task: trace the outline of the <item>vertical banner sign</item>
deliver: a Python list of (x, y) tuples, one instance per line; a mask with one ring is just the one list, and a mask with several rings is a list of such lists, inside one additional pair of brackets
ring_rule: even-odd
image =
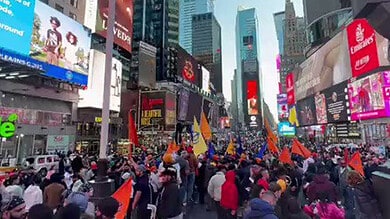
[(347, 27), (348, 38), (349, 50), (352, 72), (352, 77), (357, 77), (362, 75), (379, 67), (379, 63), (378, 52), (376, 41), (376, 35), (375, 31), (371, 26), (366, 19), (357, 19)]
[(287, 103), (290, 107), (291, 106), (295, 104), (295, 100), (294, 83), (294, 75), (293, 73), (289, 73), (286, 77), (286, 83), (287, 99)]
[(288, 108), (287, 98), (287, 94), (279, 94), (277, 95), (277, 99), (278, 117), (279, 119), (283, 119), (288, 118), (289, 109)]

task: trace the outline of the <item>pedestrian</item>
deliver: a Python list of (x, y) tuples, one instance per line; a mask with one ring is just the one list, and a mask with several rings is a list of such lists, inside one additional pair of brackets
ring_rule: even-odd
[(107, 197), (100, 201), (97, 206), (96, 217), (96, 219), (115, 219), (115, 216), (118, 211), (120, 206), (118, 201), (115, 199), (111, 197)]
[(23, 219), (27, 217), (26, 205), (22, 197), (17, 196), (13, 196), (7, 195), (6, 197), (2, 197), (2, 202), (1, 211), (2, 213), (1, 218), (4, 219)]
[(27, 219), (53, 219), (54, 215), (53, 216), (53, 212), (48, 206), (41, 204), (36, 204), (29, 209)]
[(148, 204), (152, 204), (153, 196), (152, 198), (153, 193), (153, 189), (150, 183), (149, 182), (149, 176), (146, 167), (143, 165), (138, 165), (136, 168), (136, 183), (134, 187), (134, 198), (132, 202), (132, 210), (136, 212), (136, 219), (150, 219), (151, 212), (148, 208)]
[(171, 166), (167, 166), (161, 173), (160, 180), (163, 186), (162, 190), (157, 200), (157, 212), (158, 218), (163, 219), (182, 219), (183, 215), (181, 205), (179, 186), (176, 179), (177, 175), (177, 171), (175, 167)]
[(338, 198), (336, 185), (332, 182), (330, 181), (325, 168), (319, 168), (318, 173), (314, 178), (313, 182), (308, 186), (307, 191), (307, 196), (310, 202), (314, 202), (315, 200), (319, 199), (319, 194), (324, 193), (328, 194), (329, 201), (336, 202), (337, 202)]
[(50, 176), (50, 183), (45, 189), (43, 195), (43, 203), (49, 207), (53, 210), (54, 210), (62, 206), (63, 200), (63, 199), (62, 195), (65, 190), (65, 188), (62, 182), (63, 177), (60, 174), (56, 173)]
[(225, 180), (226, 167), (222, 165), (218, 166), (218, 172), (213, 176), (211, 178), (208, 185), (208, 193), (213, 201), (215, 202), (215, 207), (216, 205), (217, 211), (218, 219), (223, 219), (224, 217), (224, 213), (223, 209), (220, 204), (221, 199), (221, 195), (222, 185), (225, 183), (226, 179)]
[(71, 203), (59, 209), (56, 213), (54, 217), (56, 219), (79, 219), (81, 216), (81, 211), (79, 207), (75, 204)]
[(235, 182), (236, 180), (236, 176), (235, 171), (231, 170), (226, 173), (225, 178), (226, 180), (222, 186), (221, 193), (221, 199), (220, 204), (224, 211), (224, 218), (229, 219), (231, 219), (236, 218), (239, 205), (239, 194), (237, 186)]
[(288, 214), (287, 217), (284, 218), (288, 219), (310, 219), (310, 216), (305, 213), (300, 206), (296, 197), (290, 197), (288, 201), (287, 200), (288, 205), (287, 203)]
[(272, 192), (270, 191), (266, 191), (268, 192), (265, 192), (261, 195), (261, 199), (259, 198), (252, 199), (249, 204), (250, 208), (248, 214), (243, 218), (248, 219), (278, 219), (275, 212), (274, 207), (276, 205), (277, 199), (276, 195)]
[(4, 183), (5, 187), (6, 186), (5, 190), (12, 196), (17, 196), (22, 198), (23, 196), (23, 189), (20, 185), (20, 178), (18, 174), (14, 174), (12, 175), (11, 175), (7, 182)]
[(78, 192), (80, 192), (82, 193), (87, 197), (88, 201), (88, 205), (86, 211), (85, 209), (85, 214), (92, 216), (96, 215), (95, 214), (95, 207), (94, 202), (93, 204), (90, 200), (90, 198), (94, 196), (93, 195), (94, 191), (90, 183), (85, 183), (80, 187)]
[(353, 213), (354, 213), (356, 219), (382, 219), (381, 209), (380, 209), (378, 201), (375, 195), (372, 187), (369, 181), (364, 179), (358, 172), (354, 171), (350, 171), (348, 174), (348, 183), (352, 188), (352, 192), (354, 199), (354, 204), (355, 204)]
[(187, 150), (188, 154), (189, 154), (187, 159), (188, 159), (190, 170), (190, 171), (187, 177), (187, 191), (186, 189), (187, 197), (187, 203), (195, 202), (192, 196), (194, 191), (195, 179), (196, 174), (198, 171), (198, 161), (193, 151), (193, 149), (192, 147), (188, 147)]
[(42, 180), (40, 176), (38, 175), (34, 175), (32, 180), (32, 184), (29, 186), (27, 188), (24, 193), (23, 198), (25, 201), (26, 205), (26, 209), (28, 212), (30, 208), (35, 205), (44, 203), (43, 202), (43, 193), (39, 186), (42, 182)]

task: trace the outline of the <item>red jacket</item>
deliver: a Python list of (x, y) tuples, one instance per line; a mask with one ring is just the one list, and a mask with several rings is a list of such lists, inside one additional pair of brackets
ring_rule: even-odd
[(228, 171), (225, 176), (226, 180), (224, 184), (222, 186), (221, 195), (221, 199), (220, 204), (223, 208), (231, 210), (237, 210), (238, 208), (239, 200), (238, 193), (238, 189), (235, 183), (235, 179), (236, 175), (234, 171)]

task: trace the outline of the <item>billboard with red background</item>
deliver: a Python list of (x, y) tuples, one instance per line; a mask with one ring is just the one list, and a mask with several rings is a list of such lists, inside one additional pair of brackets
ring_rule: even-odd
[(177, 63), (177, 68), (178, 72), (177, 73), (179, 80), (181, 80), (188, 83), (193, 84), (199, 87), (201, 87), (202, 81), (202, 71), (200, 67), (199, 62), (193, 57), (180, 47), (177, 47), (177, 54), (178, 58)]
[(351, 119), (355, 121), (371, 119), (381, 118), (390, 116), (390, 72), (381, 72), (350, 82), (348, 86), (348, 92), (350, 104)]
[(258, 94), (258, 82), (255, 80), (248, 80), (247, 83), (247, 97), (248, 111), (248, 115), (259, 115), (259, 106), (258, 99), (259, 101)]
[(370, 25), (366, 19), (357, 19), (347, 27), (349, 50), (351, 64), (352, 74), (353, 77), (357, 77), (362, 75), (375, 69), (380, 66), (378, 55), (378, 50), (376, 40), (376, 34), (374, 28)]
[[(133, 0), (116, 0), (115, 14), (114, 39), (114, 43), (118, 45), (129, 52), (131, 52), (132, 48), (131, 41), (132, 43), (133, 25)], [(107, 37), (107, 23), (109, 7), (108, 4), (109, 0), (98, 0), (98, 13), (96, 23), (96, 32), (103, 37)]]
[(295, 99), (294, 82), (294, 75), (293, 73), (289, 73), (286, 77), (286, 84), (287, 98), (287, 102), (289, 106), (294, 105), (295, 103)]

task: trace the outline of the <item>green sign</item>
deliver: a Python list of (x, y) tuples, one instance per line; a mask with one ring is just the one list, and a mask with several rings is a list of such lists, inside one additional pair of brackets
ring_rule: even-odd
[(0, 117), (0, 137), (3, 138), (10, 138), (14, 136), (16, 128), (15, 127), (15, 122), (17, 121), (18, 117), (18, 115), (16, 114), (11, 114), (8, 118), (8, 120), (4, 122), (2, 117)]

